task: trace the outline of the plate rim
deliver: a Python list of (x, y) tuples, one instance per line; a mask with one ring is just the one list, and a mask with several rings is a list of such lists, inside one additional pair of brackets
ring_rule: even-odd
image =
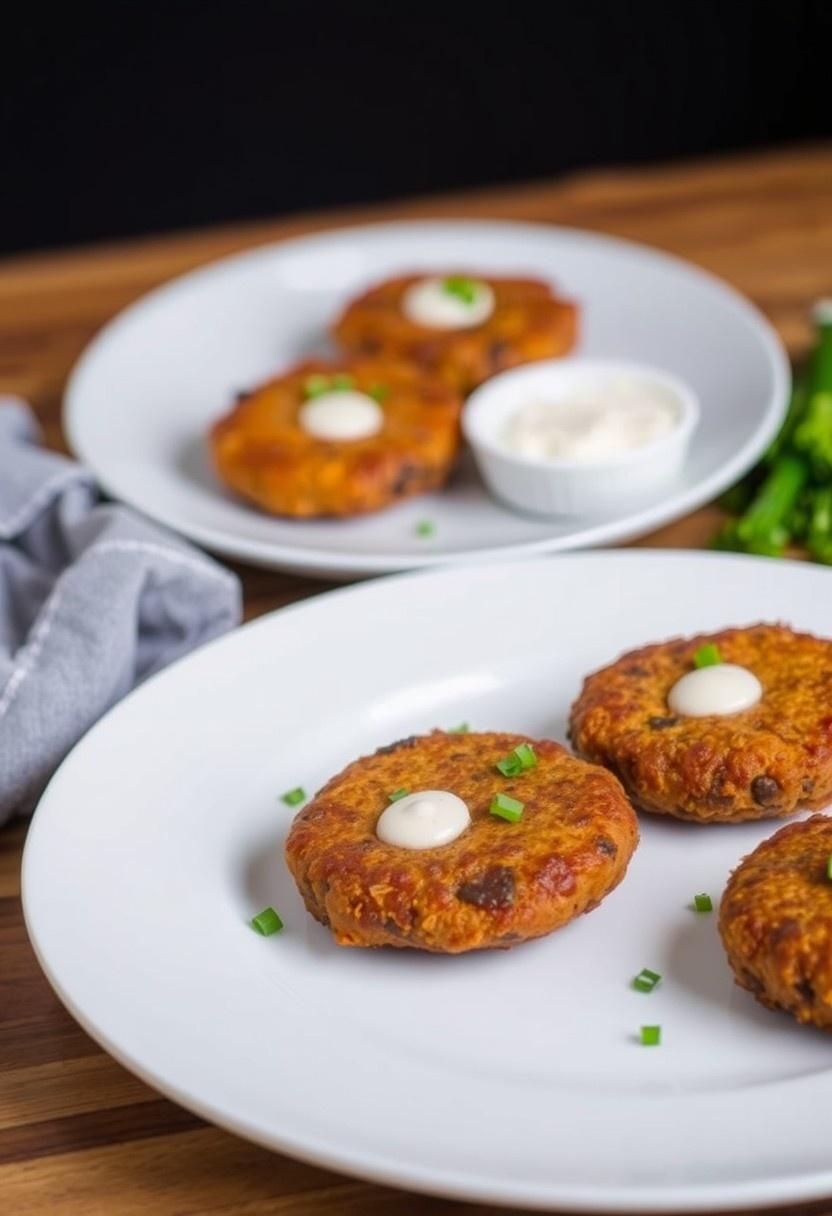
[[(227, 646), (242, 633), (274, 628), (275, 620), (302, 613), (322, 601), (329, 604), (344, 597), (365, 597), (402, 580), (434, 581), (464, 577), (464, 569), (405, 572), (362, 585), (337, 588), (272, 611), (216, 639), (152, 677), (109, 710), (75, 746), (50, 781), (31, 822), (23, 852), (21, 897), (25, 924), (34, 953), (52, 989), (84, 1030), (124, 1067), (169, 1098), (220, 1127), (276, 1152), (283, 1152), (314, 1165), (381, 1184), (468, 1201), (518, 1206), (528, 1210), (551, 1210), (553, 1204), (578, 1212), (656, 1213), (725, 1210), (827, 1199), (832, 1192), (832, 1167), (807, 1173), (762, 1180), (652, 1186), (626, 1185), (614, 1197), (604, 1190), (592, 1192), (592, 1184), (558, 1184), (558, 1196), (540, 1194), (540, 1186), (510, 1179), (497, 1186), (492, 1180), (482, 1186), (463, 1168), (453, 1170), (390, 1162), (389, 1156), (338, 1150), (319, 1138), (269, 1135), (245, 1120), (224, 1114), (208, 1101), (192, 1096), (147, 1068), (115, 1043), (107, 1032), (77, 1006), (51, 968), (33, 929), (35, 897), (30, 894), (41, 806), (62, 777), (63, 768), (104, 722), (121, 713), (126, 703), (142, 696), (146, 687), (169, 678), (171, 673), (201, 658), (206, 651)], [(799, 570), (811, 577), (823, 575), (821, 570), (798, 561), (678, 549), (674, 550), (615, 550), (569, 554), (573, 562), (667, 563), (692, 560), (713, 565), (741, 565), (750, 571), (760, 563), (786, 570)], [(542, 558), (531, 558), (522, 564), (533, 567), (549, 565)], [(499, 571), (501, 563), (480, 563), (483, 570)]]
[[(307, 234), (267, 242), (212, 260), (172, 278), (144, 293), (110, 318), (86, 346), (69, 372), (62, 399), (62, 426), (72, 453), (90, 469), (105, 492), (217, 555), (265, 568), (323, 578), (354, 578), (463, 564), (485, 564), (626, 542), (678, 519), (712, 500), (748, 470), (773, 439), (786, 412), (791, 384), (791, 365), (781, 337), (763, 312), (734, 286), (712, 272), (680, 256), (649, 245), (589, 229), (531, 221), (434, 217), (330, 226)], [(83, 381), (99, 352), (119, 328), (130, 323), (144, 307), (190, 283), (280, 250), (300, 251), (354, 234), (357, 239), (392, 233), (420, 233), (432, 227), (458, 230), (560, 237), (588, 245), (601, 245), (639, 256), (703, 282), (729, 296), (759, 338), (772, 376), (772, 389), (753, 434), (720, 467), (688, 489), (625, 515), (623, 519), (589, 523), (578, 535), (546, 537), (492, 547), (446, 553), (365, 554), (351, 550), (322, 550), (313, 546), (231, 537), (223, 530), (180, 519), (176, 513), (126, 495), (82, 437), (78, 421)]]

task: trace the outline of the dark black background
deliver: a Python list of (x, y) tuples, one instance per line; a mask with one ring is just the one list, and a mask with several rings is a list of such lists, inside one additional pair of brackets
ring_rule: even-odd
[(831, 134), (832, 0), (687, 0), (500, 4), (200, 3), (178, 0), (163, 4), (114, 1), (105, 5), (22, 5), (2, 22), (3, 182), (0, 192), (0, 251), (12, 251), (468, 186), (550, 176), (579, 166), (633, 163), (814, 139)]

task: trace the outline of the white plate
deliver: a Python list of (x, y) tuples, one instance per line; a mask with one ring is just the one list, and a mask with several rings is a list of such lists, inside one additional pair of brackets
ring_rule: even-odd
[[(76, 367), (66, 393), (65, 424), (71, 445), (109, 492), (216, 552), (271, 567), (332, 577), (349, 577), (466, 560), (528, 555), (620, 541), (652, 529), (712, 498), (752, 464), (776, 430), (786, 403), (790, 371), (780, 340), (759, 313), (729, 286), (680, 260), (637, 245), (577, 231), (525, 224), (458, 221), (389, 224), (331, 232), (254, 250), (185, 276), (134, 304), (99, 335)], [(468, 460), (447, 490), (359, 520), (298, 522), (269, 518), (221, 489), (206, 458), (205, 433), (212, 420), (227, 410), (235, 392), (258, 382), (289, 362), (325, 347), (325, 328), (344, 302), (369, 282), (403, 270), (458, 265), (499, 272), (523, 271), (549, 278), (581, 304), (581, 354), (652, 363), (688, 381), (701, 398), (702, 419), (685, 472), (675, 489), (654, 503), (615, 517), (552, 522), (517, 514), (489, 498)], [(415, 525), (424, 518), (437, 523), (434, 537), (419, 538)]]
[[(406, 576), (324, 596), (241, 629), (152, 680), (105, 718), (71, 754), (46, 792), (29, 833), (23, 867), (25, 918), (40, 961), (60, 997), (87, 1030), (128, 1067), (172, 1098), (244, 1136), (331, 1167), (402, 1186), (513, 1205), (630, 1211), (683, 1210), (807, 1200), (832, 1193), (827, 1111), (832, 1103), (832, 1039), (762, 1008), (733, 984), (711, 916), (694, 914), (687, 905), (697, 891), (719, 896), (730, 868), (777, 824), (705, 827), (644, 818), (643, 839), (624, 884), (596, 911), (546, 939), (507, 951), (453, 958), (407, 952), (344, 950), (307, 915), (281, 859), (290, 814), (277, 795), (299, 784), (312, 791), (351, 758), (413, 731), (458, 723), (562, 737), (568, 708), (585, 674), (628, 647), (677, 633), (773, 618), (830, 633), (828, 570), (735, 556), (634, 553), (567, 555), (560, 559)], [(286, 919), (285, 933), (263, 940), (247, 919), (269, 903)], [(629, 980), (645, 965), (663, 973), (663, 984), (649, 997), (631, 990)], [(663, 1046), (645, 1050), (634, 1038), (643, 1023), (663, 1025)]]

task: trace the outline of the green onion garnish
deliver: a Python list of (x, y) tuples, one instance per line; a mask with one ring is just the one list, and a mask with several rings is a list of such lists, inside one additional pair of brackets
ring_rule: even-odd
[(446, 733), (461, 734), (469, 733), (470, 727), (468, 722), (463, 722), (456, 726), (448, 729), (447, 728)]
[(389, 386), (382, 384), (373, 384), (368, 390), (368, 395), (381, 404), (385, 400), (386, 400), (390, 393), (390, 389)]
[(262, 936), (269, 936), (279, 931), (284, 927), (281, 919), (275, 910), (270, 905), (252, 918), (251, 924)]
[(406, 796), (410, 793), (409, 789), (403, 787), (390, 792), (387, 796), (389, 801), (392, 802), (398, 801)]
[(436, 526), (431, 520), (421, 520), (416, 526), (416, 534), (420, 537), (424, 538), (433, 536), (436, 531)]
[(329, 391), (330, 383), (328, 376), (318, 374), (308, 376), (304, 383), (304, 392), (307, 398), (313, 398)]
[(477, 294), (477, 285), (475, 281), (469, 278), (455, 275), (444, 280), (443, 289), (446, 293), (454, 296), (467, 305), (473, 304)]
[(507, 756), (496, 762), (495, 766), (505, 777), (513, 777), (524, 771), (533, 767), (537, 764), (537, 757), (531, 744), (523, 743), (517, 747)]
[(641, 1045), (650, 1046), (660, 1045), (661, 1039), (661, 1026), (657, 1025), (651, 1026), (642, 1026), (640, 1036)]
[(643, 968), (633, 979), (633, 987), (637, 990), (643, 992), (651, 992), (661, 980), (661, 975), (647, 968)]
[(282, 795), (282, 801), (289, 806), (295, 806), (306, 799), (306, 793), (302, 787), (296, 787)]
[(522, 816), (524, 806), (523, 802), (501, 793), (496, 795), (489, 808), (490, 813), (513, 823), (518, 822)]
[(827, 878), (832, 882), (832, 855), (830, 855), (827, 861)]
[(335, 391), (348, 391), (355, 387), (355, 377), (348, 373), (339, 373), (332, 377), (331, 387)]
[(721, 654), (717, 645), (712, 643), (708, 643), (699, 648), (695, 653), (693, 657), (694, 665), (697, 669), (720, 664), (723, 662)]
[(713, 903), (710, 895), (706, 893), (694, 895), (694, 908), (696, 912), (703, 913), (708, 913), (713, 911)]

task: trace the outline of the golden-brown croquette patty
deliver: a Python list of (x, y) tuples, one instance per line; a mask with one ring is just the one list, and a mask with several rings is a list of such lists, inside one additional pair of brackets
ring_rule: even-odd
[[(492, 287), (495, 300), (494, 312), (481, 324), (454, 330), (433, 329), (413, 322), (402, 311), (402, 301), (407, 289), (427, 276), (423, 274), (412, 274), (390, 279), (375, 286), (352, 301), (331, 329), (335, 339), (344, 350), (356, 355), (405, 359), (440, 377), (464, 394), (496, 373), (532, 361), (564, 355), (570, 351), (576, 340), (578, 313), (575, 303), (556, 297), (549, 284), (537, 280), (472, 276)], [(445, 278), (471, 277), (452, 274)]]
[[(621, 881), (638, 840), (637, 819), (618, 782), (606, 771), (578, 760), (553, 741), (531, 741), (520, 735), (487, 733), (456, 734), (434, 731), (430, 735), (405, 739), (358, 760), (334, 777), (296, 817), (286, 841), (286, 860), (311, 915), (330, 928), (340, 945), (414, 947), (431, 951), (453, 953), (496, 946), (503, 947), (546, 934), (593, 907)], [(376, 825), (394, 790), (446, 789), (465, 800), (473, 822), (450, 844), (419, 851), (385, 844), (376, 834)], [(538, 764), (511, 779), (495, 769), (495, 763), (523, 742), (533, 742)], [(520, 822), (510, 823), (488, 812), (494, 797), (501, 792), (525, 803)]]
[[(209, 442), (219, 476), (230, 488), (272, 514), (296, 517), (347, 516), (373, 511), (443, 485), (458, 453), (461, 398), (452, 388), (416, 368), (382, 359), (366, 359), (337, 363), (310, 359), (240, 398), (232, 411), (213, 426)], [(300, 425), (299, 414), (317, 378), (347, 377), (352, 387), (377, 399), (384, 415), (382, 430), (363, 439), (332, 440), (315, 437)]]
[[(762, 624), (648, 646), (628, 653), (588, 678), (571, 711), (570, 736), (577, 753), (614, 771), (638, 806), (644, 810), (702, 822), (733, 821), (790, 815), (798, 809), (824, 806), (832, 797), (832, 642), (796, 632), (783, 625)], [(686, 717), (673, 714), (666, 699), (675, 682), (694, 667), (694, 654), (705, 642), (717, 644), (723, 661), (749, 668), (763, 684), (763, 698), (753, 706), (736, 714)]]
[(832, 883), (827, 873), (832, 853), (832, 819), (819, 815), (785, 827), (759, 845), (732, 873), (720, 906), (719, 929), (736, 982), (766, 1006), (786, 1010), (799, 1021), (832, 1030)]

